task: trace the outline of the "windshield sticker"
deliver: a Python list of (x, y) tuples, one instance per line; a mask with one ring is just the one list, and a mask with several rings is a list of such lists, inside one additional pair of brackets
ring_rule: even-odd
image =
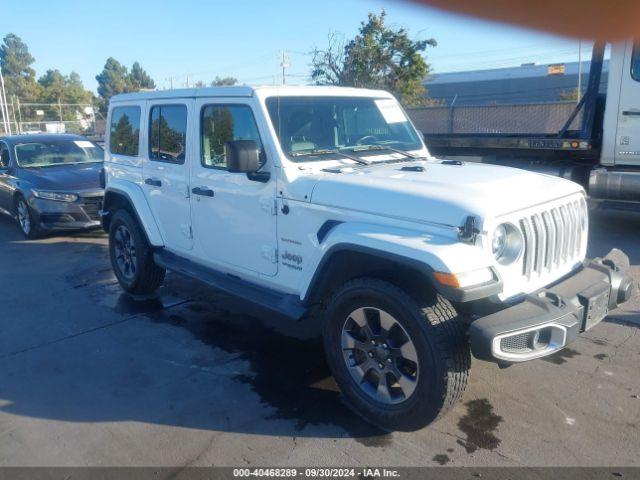
[(382, 99), (380, 100), (375, 100), (375, 103), (378, 108), (384, 119), (388, 124), (395, 123), (405, 122), (406, 118), (404, 114), (399, 106), (395, 100), (391, 99)]
[(87, 141), (74, 141), (74, 142), (78, 147), (83, 148), (93, 148), (94, 146), (91, 142)]

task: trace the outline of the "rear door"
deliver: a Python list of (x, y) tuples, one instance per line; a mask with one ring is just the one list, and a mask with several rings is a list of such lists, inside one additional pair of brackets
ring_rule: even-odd
[(172, 250), (183, 251), (191, 250), (193, 246), (193, 237), (191, 227), (189, 173), (189, 165), (195, 150), (189, 139), (188, 131), (193, 127), (190, 115), (193, 105), (193, 99), (182, 99), (167, 101), (148, 101), (146, 113), (146, 145), (145, 160), (143, 164), (143, 174), (144, 188), (148, 201), (165, 242), (166, 247)]
[(620, 93), (615, 153), (615, 163), (623, 165), (640, 165), (640, 42), (628, 42), (625, 48)]

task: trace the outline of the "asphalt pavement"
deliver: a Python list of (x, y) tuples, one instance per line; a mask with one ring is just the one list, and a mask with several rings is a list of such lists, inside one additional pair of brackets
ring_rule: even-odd
[[(0, 218), (0, 466), (253, 466), (257, 465), (512, 466), (640, 466), (640, 294), (556, 356), (503, 369), (474, 359), (470, 383), (463, 400), (448, 416), (419, 432), (386, 434), (367, 424), (347, 408), (329, 374), (319, 342), (309, 336), (306, 328), (260, 312), (249, 312), (240, 301), (212, 291), (200, 282), (169, 274), (158, 298), (135, 300), (122, 293), (111, 272), (105, 235), (98, 230), (25, 242), (11, 220)], [(628, 253), (636, 280), (640, 279), (640, 217), (593, 212), (589, 256), (603, 256), (614, 246)]]

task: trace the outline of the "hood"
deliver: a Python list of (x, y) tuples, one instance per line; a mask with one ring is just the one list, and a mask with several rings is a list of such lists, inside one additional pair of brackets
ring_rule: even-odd
[(18, 176), (21, 181), (29, 182), (33, 188), (38, 189), (58, 191), (72, 191), (95, 190), (101, 189), (100, 185), (99, 176), (100, 169), (103, 167), (102, 161), (97, 163), (92, 163), (72, 165), (62, 165), (49, 167), (20, 169)]
[[(582, 191), (582, 186), (568, 180), (514, 168), (475, 163), (449, 164), (440, 160), (419, 162), (375, 165), (334, 173), (323, 174), (318, 180), (313, 190), (311, 201), (318, 204), (411, 220), (455, 226), (460, 226), (468, 215), (478, 215), (483, 219), (490, 215), (495, 217), (543, 203)], [(407, 171), (405, 167), (423, 167), (423, 171)]]

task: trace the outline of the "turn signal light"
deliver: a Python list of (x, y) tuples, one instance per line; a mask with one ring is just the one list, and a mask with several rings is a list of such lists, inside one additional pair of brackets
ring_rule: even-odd
[(440, 272), (434, 272), (434, 278), (442, 285), (450, 286), (455, 288), (459, 288), (460, 286), (459, 282), (455, 274), (450, 273)]

